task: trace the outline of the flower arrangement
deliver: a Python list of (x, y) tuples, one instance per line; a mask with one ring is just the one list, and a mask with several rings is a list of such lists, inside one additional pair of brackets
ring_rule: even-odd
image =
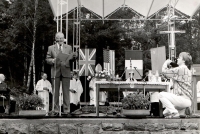
[(137, 92), (134, 92), (128, 95), (123, 99), (122, 100), (122, 105), (123, 109), (129, 109), (127, 110), (131, 109), (134, 110), (138, 109), (142, 109), (147, 110), (149, 107), (150, 103), (149, 98), (150, 98), (150, 94), (148, 92), (145, 97), (144, 95), (141, 91), (140, 93), (138, 89)]
[(95, 67), (96, 74), (95, 72), (95, 77), (98, 81), (100, 79), (110, 80), (111, 79), (111, 75), (110, 72), (106, 71), (106, 70), (105, 68), (102, 72), (102, 68), (100, 64), (96, 64), (98, 65)]
[(104, 79), (108, 80), (110, 78), (110, 74), (106, 71), (104, 70), (102, 71), (96, 72), (95, 77), (97, 79)]
[(34, 94), (30, 95), (26, 95), (26, 96), (24, 95), (20, 96), (18, 100), (17, 99), (17, 104), (20, 109), (23, 110), (36, 110), (37, 107), (44, 107), (43, 101), (38, 95)]

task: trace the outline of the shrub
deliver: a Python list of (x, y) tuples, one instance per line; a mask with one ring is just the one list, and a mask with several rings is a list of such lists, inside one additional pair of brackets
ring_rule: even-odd
[(150, 99), (150, 96), (148, 92), (145, 97), (144, 95), (141, 91), (140, 93), (138, 89), (137, 92), (134, 92), (128, 95), (123, 99), (122, 100), (122, 105), (123, 109), (148, 109), (150, 104), (149, 97)]
[(23, 96), (25, 95), (20, 96), (17, 102), (18, 107), (23, 110), (36, 110), (37, 107), (44, 107), (43, 101), (38, 95), (32, 94), (33, 95), (29, 95)]

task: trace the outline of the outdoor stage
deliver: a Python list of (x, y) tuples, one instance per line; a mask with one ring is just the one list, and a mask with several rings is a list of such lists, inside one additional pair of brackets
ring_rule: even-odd
[(4, 118), (0, 119), (0, 133), (6, 133), (10, 134), (14, 133), (33, 134), (90, 134), (199, 134), (200, 132), (199, 128), (200, 122), (200, 118), (171, 119), (157, 118), (134, 119), (124, 118), (102, 118), (97, 118), (37, 118), (39, 119), (13, 118), (12, 119)]

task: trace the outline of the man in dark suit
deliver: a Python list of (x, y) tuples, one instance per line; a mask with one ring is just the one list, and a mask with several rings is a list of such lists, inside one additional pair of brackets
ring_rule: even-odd
[[(63, 100), (63, 109), (65, 114), (68, 114), (70, 111), (69, 91), (69, 86), (71, 74), (70, 66), (70, 62), (69, 61), (75, 57), (76, 57), (76, 53), (72, 53), (72, 47), (69, 45), (64, 44), (64, 34), (61, 32), (57, 32), (55, 36), (56, 44), (49, 46), (46, 58), (47, 63), (51, 65), (51, 76), (53, 88), (54, 98), (54, 109), (57, 114), (59, 111), (59, 97), (60, 81), (62, 81)], [(59, 55), (65, 55), (65, 58), (59, 58), (58, 59)], [(54, 87), (55, 85), (55, 89)]]

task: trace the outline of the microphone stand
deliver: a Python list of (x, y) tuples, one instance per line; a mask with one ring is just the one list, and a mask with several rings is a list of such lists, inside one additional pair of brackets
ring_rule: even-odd
[[(55, 84), (56, 70), (56, 61), (55, 59), (54, 66), (54, 79), (53, 83), (54, 83), (53, 91), (52, 104), (52, 111), (54, 112), (55, 111), (54, 106), (55, 104), (54, 103), (55, 97), (54, 99), (55, 95)], [(56, 53), (56, 42), (54, 42), (55, 44), (55, 46), (54, 49)]]
[(147, 75), (141, 80), (145, 82), (146, 82), (145, 79), (146, 79), (148, 75)]
[[(54, 66), (54, 79), (53, 84), (54, 82), (54, 88), (52, 102), (53, 100), (52, 105), (52, 111), (55, 112), (55, 110), (54, 105), (55, 107), (55, 101), (54, 103), (55, 99), (54, 96), (55, 98), (55, 90), (56, 84), (55, 86), (56, 81), (55, 83), (56, 75), (56, 61), (55, 59)], [(59, 106), (59, 116), (61, 116), (61, 103)], [(56, 46), (57, 48), (56, 44), (57, 45), (55, 40), (54, 44), (55, 43), (54, 51), (55, 51), (57, 57)], [(59, 102), (61, 102), (60, 99), (60, 86), (59, 89)], [(59, 80), (59, 82), (60, 82), (60, 81)], [(56, 105), (56, 107), (57, 107), (57, 106)]]
[(141, 74), (139, 72), (136, 68), (135, 66), (134, 68), (136, 71), (140, 76), (142, 78)]
[[(63, 97), (63, 92), (62, 92), (62, 96), (61, 94), (61, 90), (62, 90), (63, 91), (63, 86), (62, 89), (61, 88), (60, 90), (60, 86), (59, 88), (59, 116), (61, 116), (61, 108), (62, 106), (61, 101), (61, 97)], [(60, 45), (59, 43), (59, 48), (60, 46), (59, 50), (60, 48), (59, 53), (61, 52), (62, 54), (62, 51), (61, 46), (64, 44)], [(64, 85), (62, 84), (63, 82), (62, 80), (62, 83), (60, 81), (59, 82), (61, 87), (61, 84)], [(63, 47), (64, 49), (64, 46)], [(60, 64), (60, 66), (61, 66), (61, 65)]]
[[(120, 90), (120, 87), (118, 85), (118, 109), (116, 110), (117, 112), (117, 116), (120, 116), (120, 113), (117, 111), (120, 111), (119, 106), (120, 96), (120, 92), (119, 94)], [(127, 69), (127, 67), (125, 67), (125, 69), (120, 78), (120, 80), (121, 80)]]
[(127, 69), (127, 67), (125, 67), (125, 69), (120, 78), (121, 80), (122, 78), (125, 73)]

